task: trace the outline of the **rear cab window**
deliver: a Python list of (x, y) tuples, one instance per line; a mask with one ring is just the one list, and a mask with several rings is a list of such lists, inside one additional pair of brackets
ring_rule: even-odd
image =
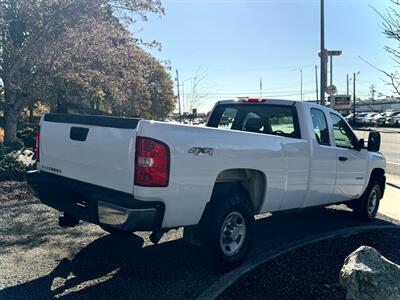
[(244, 131), (262, 134), (269, 134), (293, 138), (301, 138), (299, 123), (296, 108), (291, 105), (259, 104), (219, 104), (214, 110), (207, 125), (209, 127), (224, 129)]
[(311, 108), (310, 113), (311, 111), (311, 115), (315, 137), (317, 141), (320, 145), (330, 146), (329, 127), (328, 129), (327, 121), (325, 115), (325, 114), (322, 110), (315, 108)]

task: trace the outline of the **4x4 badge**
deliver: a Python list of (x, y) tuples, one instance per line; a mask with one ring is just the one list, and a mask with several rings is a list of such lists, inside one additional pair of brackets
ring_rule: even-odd
[(214, 149), (213, 148), (203, 147), (193, 147), (188, 150), (188, 153), (193, 153), (195, 155), (204, 154), (208, 154), (210, 156), (214, 155), (213, 154)]

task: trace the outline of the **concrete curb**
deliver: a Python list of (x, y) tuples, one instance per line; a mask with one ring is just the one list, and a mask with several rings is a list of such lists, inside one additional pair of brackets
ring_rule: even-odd
[(366, 132), (373, 131), (377, 131), (381, 133), (389, 133), (387, 134), (398, 133), (396, 134), (400, 133), (400, 129), (399, 131), (396, 127), (396, 129), (392, 130), (385, 129), (384, 127), (373, 128), (373, 127), (368, 128), (362, 127), (353, 127), (352, 126), (353, 130), (364, 131), (368, 131)]
[[(265, 263), (279, 256), (303, 247), (320, 241), (351, 236), (358, 233), (386, 229), (399, 228), (398, 222), (397, 220), (395, 225), (366, 225), (342, 229), (322, 234), (315, 235), (311, 237), (299, 240), (283, 247), (280, 247), (274, 250), (269, 251), (255, 258), (252, 262), (246, 263), (240, 267), (222, 276), (206, 290), (195, 299), (200, 300), (205, 300), (214, 299), (220, 295), (223, 291), (245, 274), (251, 271), (260, 265)], [(386, 217), (385, 215), (385, 219), (392, 219)]]

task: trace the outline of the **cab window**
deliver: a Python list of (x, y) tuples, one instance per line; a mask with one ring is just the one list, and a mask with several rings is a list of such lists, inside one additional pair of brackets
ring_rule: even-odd
[(330, 113), (330, 115), (333, 127), (334, 134), (336, 145), (337, 147), (354, 149), (357, 142), (357, 139), (355, 135), (351, 129), (343, 119), (339, 116), (333, 113)]
[(276, 135), (294, 138), (301, 138), (296, 108), (293, 106), (282, 105), (254, 104), (223, 104), (216, 107), (212, 115), (211, 116), (207, 126), (212, 127), (251, 132), (255, 133)]
[(311, 110), (311, 114), (313, 125), (314, 132), (316, 139), (320, 145), (330, 145), (329, 131), (326, 118), (324, 113), (322, 110), (313, 108)]
[(218, 124), (218, 128), (225, 129), (231, 129), (232, 127), (233, 122), (236, 116), (238, 110), (230, 107), (225, 110), (224, 111), (221, 118), (219, 123)]

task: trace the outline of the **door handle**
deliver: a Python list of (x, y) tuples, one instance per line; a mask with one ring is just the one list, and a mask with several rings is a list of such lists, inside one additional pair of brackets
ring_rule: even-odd
[(339, 158), (339, 161), (347, 161), (348, 159), (348, 158), (343, 156), (339, 156), (338, 160)]

